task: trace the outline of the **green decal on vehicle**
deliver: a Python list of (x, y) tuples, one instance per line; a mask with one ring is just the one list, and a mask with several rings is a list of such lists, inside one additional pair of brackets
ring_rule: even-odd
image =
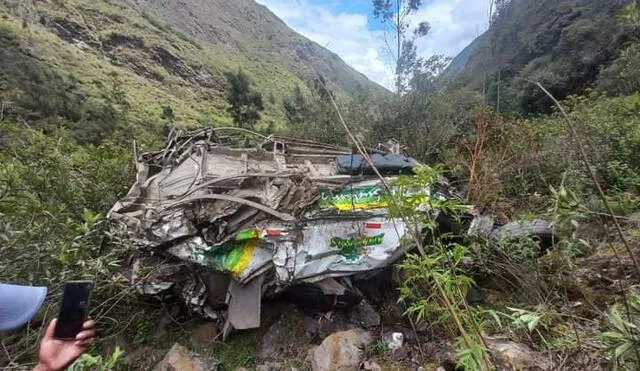
[(346, 187), (336, 191), (326, 188), (319, 188), (321, 198), (318, 205), (322, 208), (335, 208), (342, 211), (363, 210), (388, 207), (388, 200), (387, 195), (381, 185), (373, 185), (372, 186), (352, 187)]
[(345, 239), (337, 237), (330, 238), (330, 247), (336, 248), (340, 251), (340, 255), (344, 256), (348, 260), (357, 260), (362, 254), (362, 247), (381, 245), (384, 240), (385, 233), (369, 237), (365, 236), (361, 237), (356, 237)]

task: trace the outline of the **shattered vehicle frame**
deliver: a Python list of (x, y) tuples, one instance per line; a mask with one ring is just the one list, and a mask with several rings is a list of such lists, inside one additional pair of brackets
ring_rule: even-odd
[[(379, 270), (389, 266), (407, 253), (401, 242), (408, 228), (400, 218), (390, 218), (385, 186), (364, 158), (349, 148), (274, 135), (264, 138), (264, 142), (255, 148), (234, 148), (224, 144), (217, 128), (207, 128), (192, 132), (174, 130), (170, 133), (165, 148), (157, 152), (135, 153), (137, 178), (127, 195), (115, 204), (107, 216), (114, 236), (119, 236), (136, 251), (131, 280), (141, 294), (156, 295), (169, 290), (180, 297), (189, 309), (205, 317), (225, 324), (226, 333), (232, 329), (248, 329), (260, 326), (261, 299), (301, 283), (317, 283), (328, 295), (345, 289), (333, 279)], [(392, 141), (368, 152), (375, 166), (388, 182), (400, 174), (410, 174), (420, 163), (407, 155), (397, 143)]]

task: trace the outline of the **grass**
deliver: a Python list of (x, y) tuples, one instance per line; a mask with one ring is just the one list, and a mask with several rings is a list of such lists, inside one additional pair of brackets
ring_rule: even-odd
[[(58, 74), (77, 78), (80, 93), (90, 100), (101, 101), (104, 87), (109, 85), (111, 73), (117, 74), (131, 108), (129, 112), (131, 123), (138, 127), (150, 123), (162, 123), (162, 107), (170, 105), (175, 115), (174, 123), (185, 127), (196, 127), (205, 124), (229, 125), (231, 121), (226, 111), (225, 85), (224, 72), (242, 68), (253, 78), (259, 91), (266, 97), (275, 96), (275, 102), (281, 102), (293, 87), (304, 82), (283, 66), (264, 59), (244, 56), (192, 38), (146, 13), (139, 13), (129, 7), (104, 1), (87, 2), (76, 0), (66, 0), (56, 4), (36, 3), (37, 11), (49, 20), (64, 19), (86, 28), (95, 41), (106, 40), (113, 34), (118, 34), (139, 37), (146, 47), (139, 49), (116, 47), (108, 52), (97, 48), (79, 48), (61, 39), (49, 29), (37, 24), (29, 24), (27, 28), (22, 28), (22, 20), (4, 10), (2, 24), (19, 38), (21, 46), (15, 53), (28, 50), (30, 54), (39, 56), (39, 63), (51, 68)], [(209, 71), (216, 87), (207, 89), (195, 82), (195, 77), (187, 79), (172, 74), (154, 60), (152, 50), (157, 46), (167, 50), (194, 70), (203, 69)], [(272, 123), (277, 127), (285, 120), (281, 104), (267, 104), (261, 125), (265, 127)], [(138, 75), (131, 69), (134, 64), (145, 68), (157, 76), (159, 81)]]

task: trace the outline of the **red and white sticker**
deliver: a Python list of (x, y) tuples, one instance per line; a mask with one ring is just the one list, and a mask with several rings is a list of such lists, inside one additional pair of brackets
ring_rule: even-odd
[(276, 229), (268, 229), (266, 230), (265, 231), (265, 235), (269, 237), (276, 237), (283, 236), (287, 234), (285, 231)]
[(377, 230), (382, 229), (383, 225), (383, 223), (381, 222), (366, 222), (365, 225), (365, 229), (373, 229)]

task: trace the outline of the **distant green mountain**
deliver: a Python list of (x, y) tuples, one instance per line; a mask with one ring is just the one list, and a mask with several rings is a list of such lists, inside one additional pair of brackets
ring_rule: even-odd
[(457, 55), (453, 58), (447, 67), (439, 77), (441, 82), (449, 82), (455, 79), (461, 72), (464, 69), (472, 55), (476, 52), (479, 47), (483, 42), (483, 37), (487, 34), (482, 34), (475, 39)]
[(466, 87), (479, 91), (485, 91), (488, 103), (497, 105), (499, 90), (501, 110), (526, 113), (544, 112), (550, 108), (550, 102), (539, 90), (526, 80), (542, 82), (558, 99), (583, 91), (594, 84), (601, 69), (611, 63), (632, 37), (630, 29), (624, 27), (619, 18), (620, 10), (630, 1), (590, 0), (512, 0), (501, 11), (491, 28), (457, 56), (444, 74), (444, 78), (454, 87)]
[[(0, 92), (7, 102), (4, 114), (38, 121), (44, 126), (58, 118), (81, 131), (85, 125), (99, 125), (95, 129), (109, 131), (126, 129), (127, 124), (183, 123), (189, 125), (210, 122), (230, 123), (225, 103), (226, 81), (223, 73), (241, 68), (251, 76), (258, 90), (264, 94), (266, 106), (262, 125), (281, 125), (283, 120), (282, 101), (297, 84), (304, 85), (321, 74), (336, 93), (344, 96), (377, 95), (391, 94), (386, 89), (370, 81), (328, 50), (294, 32), (265, 7), (249, 0), (0, 0)], [(109, 114), (122, 116), (120, 126), (109, 127)]]

